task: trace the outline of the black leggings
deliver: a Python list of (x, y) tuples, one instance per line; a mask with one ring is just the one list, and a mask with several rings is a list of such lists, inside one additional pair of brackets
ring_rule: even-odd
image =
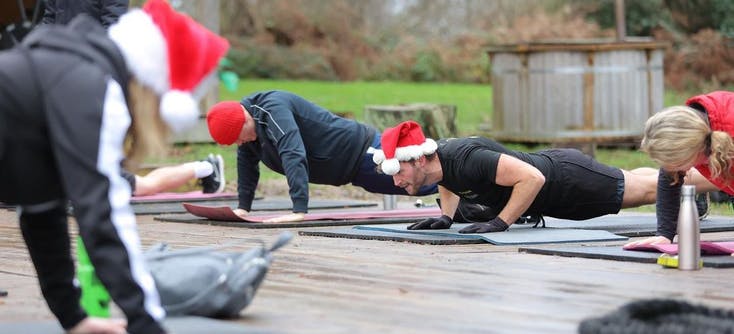
[(20, 228), (28, 248), (30, 256), (35, 267), (42, 293), (47, 302), (50, 309), (60, 322), (63, 328), (68, 330), (86, 317), (86, 313), (81, 307), (79, 302), (81, 294), (80, 289), (73, 284), (75, 273), (74, 264), (71, 253), (66, 207), (62, 201), (57, 206), (41, 212), (33, 213), (20, 209)]

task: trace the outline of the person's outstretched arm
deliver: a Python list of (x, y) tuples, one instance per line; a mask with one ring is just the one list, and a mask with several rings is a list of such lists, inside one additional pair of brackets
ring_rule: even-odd
[(255, 195), (255, 191), (258, 184), (260, 175), (259, 170), (259, 166), (261, 159), (261, 152), (258, 142), (241, 144), (237, 149), (237, 173), (238, 177), (237, 181), (238, 199), (239, 203), (235, 213), (241, 216), (245, 215), (250, 211)]
[(684, 178), (680, 175), (678, 183), (674, 184), (671, 176), (661, 168), (658, 175), (656, 208), (657, 226), (656, 236), (651, 237), (627, 243), (624, 247), (626, 248), (641, 245), (664, 244), (672, 243), (677, 232), (677, 219), (680, 206), (680, 193)]
[(513, 188), (508, 202), (498, 215), (504, 221), (509, 225), (516, 221), (531, 205), (545, 183), (545, 177), (537, 168), (525, 162), (505, 154), (501, 154), (499, 161), (495, 183), (502, 186), (507, 186)]
[[(292, 214), (274, 218), (266, 222), (282, 222), (299, 221), (303, 219), (308, 210), (309, 192), (309, 169), (306, 149), (301, 134), (301, 130), (298, 125), (295, 118), (292, 104), (280, 98), (275, 98), (266, 102), (262, 108), (267, 111), (262, 113), (257, 121), (266, 124), (267, 129), (264, 136), (259, 136), (258, 141), (268, 141), (262, 144), (263, 148), (263, 157), (269, 156), (273, 160), (272, 154), (276, 154), (289, 186), (289, 194), (293, 205)], [(272, 148), (276, 152), (264, 152)]]

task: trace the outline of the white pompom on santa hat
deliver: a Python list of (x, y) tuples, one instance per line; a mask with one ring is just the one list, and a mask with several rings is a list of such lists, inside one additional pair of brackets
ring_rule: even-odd
[(191, 94), (205, 78), (215, 72), (220, 60), (230, 47), (228, 41), (210, 31), (186, 15), (175, 11), (166, 0), (150, 0), (140, 9), (133, 9), (121, 16), (117, 23), (109, 27), (109, 36), (119, 47), (131, 73), (143, 84), (151, 88), (161, 96), (160, 109), (161, 117), (175, 133), (194, 125), (199, 116), (198, 103)]
[(425, 138), (420, 125), (414, 121), (410, 120), (401, 123), (394, 127), (385, 129), (381, 137), (381, 149), (373, 152), (373, 161), (379, 166), (383, 173), (390, 175), (396, 175), (400, 170), (400, 161), (409, 161), (425, 155), (433, 154), (437, 148), (437, 144), (433, 139)]

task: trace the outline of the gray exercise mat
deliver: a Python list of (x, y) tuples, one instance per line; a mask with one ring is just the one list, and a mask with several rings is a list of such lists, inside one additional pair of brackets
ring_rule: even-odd
[(155, 216), (153, 220), (165, 222), (198, 224), (220, 226), (251, 228), (259, 229), (270, 228), (286, 228), (309, 227), (347, 226), (365, 224), (388, 224), (411, 223), (421, 219), (422, 218), (382, 218), (360, 219), (338, 220), (319, 220), (295, 222), (275, 223), (242, 222), (224, 221), (211, 220), (190, 214), (172, 214), (168, 215)]
[[(219, 320), (201, 317), (186, 316), (184, 317), (172, 317), (164, 319), (164, 325), (171, 333), (182, 334), (200, 334), (204, 333), (233, 334), (270, 333), (266, 331), (254, 329), (248, 326), (231, 321)], [(15, 322), (0, 322), (0, 333), (6, 334), (63, 334), (64, 332), (56, 320), (41, 320), (39, 321)]]
[(353, 228), (364, 230), (382, 231), (395, 233), (429, 235), (444, 237), (451, 237), (461, 239), (475, 239), (482, 240), (495, 245), (519, 245), (551, 243), (563, 243), (582, 242), (627, 240), (627, 237), (616, 235), (607, 231), (601, 230), (588, 230), (564, 228), (534, 228), (528, 225), (512, 225), (507, 231), (501, 232), (478, 234), (465, 234), (457, 232), (470, 224), (458, 224), (454, 223), (450, 229), (442, 230), (407, 230), (408, 224), (401, 224), (370, 226), (356, 226)]
[(353, 239), (389, 241), (404, 242), (408, 242), (420, 244), (441, 245), (472, 244), (478, 244), (485, 243), (485, 240), (465, 238), (458, 238), (451, 236), (443, 236), (418, 234), (400, 233), (349, 228), (340, 228), (336, 229), (325, 229), (317, 230), (299, 231), (299, 235), (310, 236), (316, 236)]
[[(141, 215), (156, 214), (175, 214), (187, 212), (180, 202), (169, 202), (167, 203), (137, 203), (132, 206), (134, 212)], [(345, 200), (323, 200), (313, 199), (309, 201), (309, 210), (372, 207), (377, 206), (377, 203), (367, 201)], [(252, 211), (288, 211), (292, 209), (292, 200), (283, 198), (275, 199), (265, 199), (253, 201), (252, 206)], [(205, 206), (229, 206), (233, 208), (238, 206), (238, 201), (200, 201), (195, 204)]]
[[(615, 234), (631, 237), (648, 236), (654, 236), (657, 229), (657, 223), (655, 214), (619, 214), (617, 215), (608, 215), (581, 221), (575, 221), (546, 217), (546, 226), (556, 228), (571, 228), (595, 230), (605, 230)], [(734, 220), (730, 217), (709, 217), (701, 221), (700, 225), (702, 233), (711, 232), (734, 231)]]
[[(620, 261), (646, 263), (657, 263), (657, 259), (663, 253), (636, 251), (628, 251), (623, 249), (621, 244), (616, 246), (585, 246), (563, 247), (520, 247), (519, 251), (533, 254), (550, 255), (596, 259), (602, 259)], [(723, 268), (734, 268), (734, 257), (727, 255), (719, 256), (702, 256), (703, 263), (704, 267)]]

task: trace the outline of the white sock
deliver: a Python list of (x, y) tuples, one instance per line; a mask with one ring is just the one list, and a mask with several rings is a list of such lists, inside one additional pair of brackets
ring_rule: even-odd
[(195, 177), (198, 178), (203, 178), (210, 175), (214, 172), (214, 167), (210, 162), (206, 161), (197, 161), (195, 162), (191, 162), (186, 164), (189, 165), (194, 169)]

